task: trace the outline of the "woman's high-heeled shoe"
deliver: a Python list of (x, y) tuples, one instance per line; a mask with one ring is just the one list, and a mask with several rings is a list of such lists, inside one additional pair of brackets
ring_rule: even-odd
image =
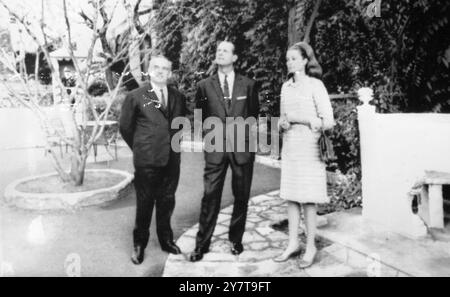
[(274, 262), (284, 262), (293, 257), (300, 255), (301, 251), (302, 251), (302, 247), (300, 246), (292, 252), (288, 254), (285, 256), (282, 254), (274, 258), (273, 259)]
[(303, 259), (299, 259), (298, 264), (299, 268), (304, 269), (309, 267), (313, 265), (316, 260), (318, 252), (316, 247), (315, 250), (313, 257), (312, 256), (311, 260), (307, 261), (302, 258)]

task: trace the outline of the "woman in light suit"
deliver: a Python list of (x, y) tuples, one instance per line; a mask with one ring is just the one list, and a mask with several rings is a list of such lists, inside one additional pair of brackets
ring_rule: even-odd
[(334, 125), (332, 106), (326, 89), (320, 78), (322, 71), (314, 55), (313, 49), (306, 43), (300, 42), (289, 48), (286, 55), (287, 66), (290, 77), (282, 86), (281, 95), (280, 113), (281, 117), (279, 123), (280, 129), (284, 131), (281, 170), (280, 198), (287, 200), (289, 227), (289, 239), (288, 244), (284, 252), (273, 260), (277, 262), (287, 261), (291, 257), (300, 253), (300, 244), (298, 236), (298, 228), (301, 216), (301, 208), (303, 208), (307, 239), (306, 250), (299, 262), (300, 268), (306, 268), (313, 264), (317, 251), (315, 244), (316, 224), (316, 203), (328, 203), (325, 163), (320, 159), (318, 141), (321, 129), (331, 129)]

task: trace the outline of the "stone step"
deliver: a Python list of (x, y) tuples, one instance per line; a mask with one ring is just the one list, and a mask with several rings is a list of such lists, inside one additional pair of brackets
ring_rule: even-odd
[(323, 252), (326, 252), (332, 255), (340, 262), (344, 265), (352, 268), (353, 274), (347, 276), (355, 276), (378, 277), (406, 277), (411, 276), (406, 273), (401, 271), (382, 262), (380, 258), (375, 254), (366, 255), (364, 252), (360, 252), (353, 249), (337, 243), (336, 243), (331, 246), (324, 248)]
[(421, 277), (440, 276), (450, 276), (450, 243), (440, 240), (435, 240), (431, 238), (409, 238), (388, 230), (381, 225), (364, 220), (359, 209), (326, 215), (329, 222), (326, 228), (319, 229), (316, 234), (343, 247), (335, 254), (348, 265), (368, 269), (372, 274), (384, 276), (417, 276)]

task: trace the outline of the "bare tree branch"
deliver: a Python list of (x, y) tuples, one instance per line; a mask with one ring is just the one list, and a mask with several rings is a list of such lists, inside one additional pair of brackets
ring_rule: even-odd
[(79, 14), (83, 19), (88, 27), (88, 28), (93, 29), (94, 27), (93, 20), (87, 16), (85, 12), (83, 11), (82, 10)]
[(137, 13), (138, 16), (142, 16), (148, 14), (154, 10), (154, 8), (155, 10), (157, 6), (153, 6), (155, 7), (151, 8), (138, 12)]
[[(65, 87), (62, 83), (57, 67), (53, 65), (50, 55), (47, 40), (47, 36), (45, 32), (44, 8), (41, 16), (40, 25), (36, 27), (41, 30), (44, 37), (44, 43), (32, 30), (33, 26), (26, 18), (20, 16), (6, 5), (4, 0), (0, 0), (0, 5), (6, 8), (12, 17), (14, 17), (38, 46), (48, 62), (51, 72), (65, 102), (72, 102), (71, 111), (68, 115), (70, 119), (69, 124), (73, 132), (69, 137), (59, 129), (53, 129), (51, 122), (38, 103), (40, 89), (32, 90), (26, 75), (22, 76), (15, 67), (15, 62), (9, 63), (12, 70), (20, 80), (27, 94), (24, 98), (19, 94), (14, 94), (11, 89), (12, 97), (37, 114), (45, 131), (55, 131), (61, 141), (72, 147), (70, 173), (65, 172), (51, 146), (47, 140), (46, 149), (50, 152), (55, 163), (57, 172), (65, 179), (69, 179), (77, 185), (82, 182), (86, 160), (90, 148), (103, 133), (106, 126), (104, 123), (108, 118), (111, 108), (123, 85), (125, 78), (130, 70), (130, 58), (144, 42), (145, 31), (137, 36), (131, 33), (133, 26), (133, 21), (138, 13), (139, 3), (134, 8), (125, 1), (124, 2), (128, 15), (129, 32), (124, 36), (121, 47), (114, 53), (110, 53), (109, 58), (106, 54), (106, 63), (94, 62), (94, 47), (98, 38), (107, 45), (106, 33), (111, 23), (112, 16), (120, 0), (117, 1), (111, 16), (107, 16), (109, 12), (104, 5), (105, 0), (94, 0), (90, 1), (95, 10), (95, 15), (89, 16), (84, 12), (79, 13), (85, 22), (92, 31), (92, 35), (85, 64), (78, 57), (73, 46), (71, 22), (69, 17), (67, 0), (63, 0), (64, 18), (67, 35), (62, 41), (64, 46), (68, 51), (78, 76), (74, 90), (68, 95)], [(95, 109), (94, 101), (88, 90), (89, 77), (100, 71), (105, 71), (117, 62), (124, 62), (124, 69), (118, 76), (118, 82), (112, 87), (108, 86), (108, 96), (105, 96), (106, 108), (100, 113)], [(88, 129), (86, 107), (93, 116), (94, 122), (92, 129)], [(81, 122), (76, 119), (77, 107), (82, 107)], [(22, 58), (19, 65), (22, 73), (26, 73), (26, 67)], [(100, 30), (98, 20), (101, 16), (103, 24)], [(38, 70), (39, 62), (37, 59), (36, 63), (35, 76)], [(87, 71), (81, 68), (81, 63), (86, 66)], [(144, 54), (148, 53), (150, 49), (145, 49)], [(41, 0), (42, 9), (44, 1)], [(39, 52), (35, 55), (39, 58)], [(69, 99), (75, 99), (74, 103)]]
[(44, 40), (44, 44), (46, 45), (48, 44), (47, 37), (44, 31), (44, 25), (45, 27), (44, 20), (44, 10), (45, 12), (44, 5), (44, 0), (41, 0), (41, 16), (40, 25), (41, 31), (43, 35)]
[(135, 5), (134, 7), (133, 14), (133, 22), (136, 29), (139, 34), (141, 34), (145, 32), (146, 31), (142, 28), (142, 24), (140, 22), (138, 12), (141, 1), (142, 0), (138, 0)]

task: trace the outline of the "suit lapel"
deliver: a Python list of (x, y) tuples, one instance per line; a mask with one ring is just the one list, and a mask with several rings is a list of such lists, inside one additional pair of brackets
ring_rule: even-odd
[(150, 83), (148, 90), (146, 91), (148, 95), (152, 101), (159, 101), (159, 99), (156, 94), (155, 91), (155, 90), (151, 84)]
[(212, 76), (211, 83), (217, 94), (218, 98), (218, 100), (224, 109), (225, 110), (226, 110), (226, 106), (223, 99), (224, 97), (223, 93), (221, 88), (219, 79), (218, 74), (214, 74), (216, 75)]

